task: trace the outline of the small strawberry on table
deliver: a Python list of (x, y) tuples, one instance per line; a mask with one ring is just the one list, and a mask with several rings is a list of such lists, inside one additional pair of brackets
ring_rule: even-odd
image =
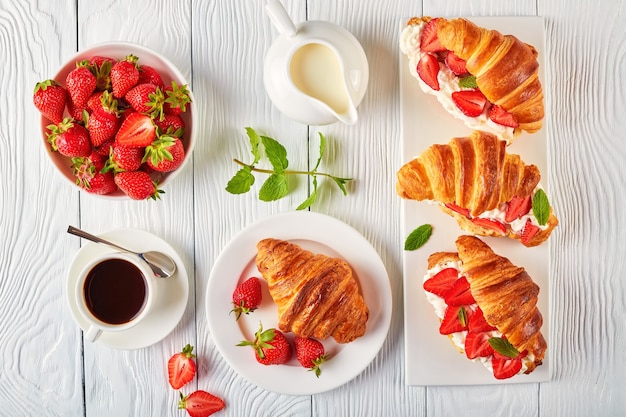
[(168, 369), (168, 376), (169, 384), (175, 389), (179, 389), (186, 384), (193, 380), (196, 372), (196, 365), (193, 359), (196, 357), (193, 353), (193, 346), (187, 344), (182, 350), (181, 352), (175, 354), (169, 359), (167, 367)]
[(221, 410), (225, 407), (224, 401), (218, 397), (214, 396), (214, 395), (202, 390), (198, 390), (187, 396), (180, 394), (179, 409), (185, 409), (191, 417), (207, 417)]

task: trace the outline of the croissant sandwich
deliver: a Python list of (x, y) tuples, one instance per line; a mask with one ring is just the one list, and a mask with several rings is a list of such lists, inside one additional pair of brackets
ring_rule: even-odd
[(304, 250), (297, 245), (286, 241), (268, 238), (257, 243), (256, 267), (268, 284), (270, 294), (278, 307), (279, 329), (286, 332), (292, 332), (298, 336), (325, 339), (331, 336), (339, 343), (348, 343), (365, 334), (369, 312), (351, 267), (342, 259), (334, 258)]
[(476, 235), (489, 236), (507, 236), (517, 240), (529, 247), (538, 245), (547, 240), (558, 221), (540, 184), (540, 171), (535, 165), (526, 165), (517, 154), (506, 154), (506, 143), (489, 133), (474, 130), (469, 137), (454, 138), (446, 145), (435, 144), (426, 149), (421, 155), (402, 166), (397, 173), (396, 189), (399, 196), (407, 199), (433, 201), (439, 203), (442, 210), (455, 218), (462, 229)]
[(533, 133), (541, 128), (544, 115), (543, 93), (538, 71), (537, 49), (510, 35), (503, 35), (497, 31), (480, 27), (463, 18), (451, 19), (423, 17), (419, 18), (413, 17), (401, 34), (400, 44), (401, 50), (409, 58), (410, 72), (419, 82), (423, 91), (435, 95), (447, 110), (467, 124), (470, 128), (488, 130), (499, 135), (510, 142), (522, 131)]
[(506, 379), (520, 373), (529, 373), (542, 363), (547, 346), (541, 331), (542, 316), (536, 305), (539, 289), (525, 270), (512, 264), (508, 259), (494, 253), (491, 248), (479, 239), (472, 236), (460, 236), (456, 242), (458, 253), (440, 252), (432, 254), (428, 259), (428, 269), (423, 285), (428, 301), (433, 305), (440, 320), (440, 333), (449, 336), (454, 345), (471, 360), (480, 361), (492, 370), (496, 379)]

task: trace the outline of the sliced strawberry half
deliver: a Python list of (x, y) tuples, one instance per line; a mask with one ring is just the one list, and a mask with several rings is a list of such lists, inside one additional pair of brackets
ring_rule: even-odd
[(439, 40), (437, 34), (437, 27), (439, 20), (438, 18), (434, 18), (429, 21), (425, 26), (422, 33), (420, 40), (420, 50), (427, 52), (438, 52), (447, 50), (442, 46)]
[(522, 243), (528, 243), (540, 230), (540, 228), (532, 223), (530, 219), (528, 219), (525, 224), (520, 235), (520, 239)]
[(145, 147), (151, 144), (156, 138), (156, 128), (150, 117), (136, 112), (134, 112), (125, 118), (125, 119), (116, 135), (115, 140), (120, 144), (129, 147)]
[(446, 56), (445, 61), (446, 64), (455, 75), (459, 76), (467, 74), (466, 61), (462, 59), (455, 54), (451, 51), (449, 51)]
[(531, 194), (523, 198), (518, 197), (514, 197), (508, 204), (507, 209), (505, 215), (505, 221), (510, 223), (515, 220), (528, 213), (532, 207), (532, 201)]
[(474, 332), (470, 330), (467, 334), (466, 337), (464, 349), (468, 359), (473, 359), (479, 357), (486, 357), (490, 356), (494, 354), (494, 349), (489, 343), (490, 337), (488, 333), (482, 332)]
[(471, 317), (468, 324), (468, 328), (470, 332), (486, 332), (496, 330), (496, 327), (492, 326), (488, 323), (484, 317), (484, 314), (480, 307), (477, 307)]
[(506, 232), (506, 226), (499, 221), (485, 218), (474, 218), (470, 220), (478, 226), (486, 228), (494, 231), (505, 236)]
[(515, 375), (521, 370), (522, 366), (521, 355), (515, 358), (511, 358), (494, 351), (492, 362), (494, 377), (497, 379), (506, 379), (510, 378)]
[(439, 330), (440, 334), (446, 335), (466, 330), (468, 322), (471, 317), (471, 310), (461, 306), (447, 306), (444, 316), (441, 322)]
[(427, 291), (441, 297), (445, 297), (447, 293), (451, 290), (458, 278), (458, 271), (454, 268), (445, 268), (427, 280), (423, 284), (423, 288)]
[(460, 91), (453, 92), (451, 96), (455, 104), (463, 114), (469, 117), (477, 117), (483, 112), (488, 102), (483, 93), (478, 90), (462, 90)]
[(509, 113), (501, 107), (497, 105), (492, 105), (489, 111), (489, 117), (493, 122), (504, 126), (511, 127), (515, 128), (519, 126), (519, 124), (516, 120), (513, 114)]
[(457, 213), (469, 218), (470, 217), (470, 213), (469, 209), (464, 208), (452, 203), (445, 204), (445, 206), (451, 210)]
[(417, 72), (420, 78), (430, 87), (435, 91), (439, 91), (440, 89), (438, 78), (438, 74), (440, 70), (439, 62), (435, 56), (430, 54), (425, 54), (418, 63), (417, 68)]
[(446, 294), (444, 298), (446, 303), (450, 306), (465, 306), (470, 305), (476, 303), (471, 293), (469, 283), (465, 277), (461, 277), (456, 281), (451, 289)]

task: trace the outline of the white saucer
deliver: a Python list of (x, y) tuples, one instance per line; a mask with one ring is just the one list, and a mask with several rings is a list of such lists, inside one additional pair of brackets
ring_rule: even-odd
[[(158, 280), (159, 294), (153, 312), (140, 323), (129, 330), (118, 332), (104, 332), (95, 343), (100, 343), (116, 349), (138, 349), (146, 347), (158, 342), (164, 338), (177, 326), (183, 315), (187, 305), (189, 290), (188, 276), (182, 259), (170, 245), (159, 237), (145, 231), (133, 229), (121, 229), (100, 234), (99, 236), (129, 249), (137, 251), (155, 250), (165, 252), (174, 259), (177, 269), (176, 273), (170, 278)], [(71, 312), (81, 329), (85, 330), (87, 325), (77, 308), (73, 294), (73, 289), (78, 275), (89, 259), (95, 256), (116, 251), (108, 246), (84, 240), (85, 244), (76, 254), (69, 269), (67, 278), (66, 295)]]

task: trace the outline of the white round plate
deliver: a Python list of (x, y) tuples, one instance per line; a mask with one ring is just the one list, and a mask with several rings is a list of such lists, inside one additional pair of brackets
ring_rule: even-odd
[[(218, 349), (232, 368), (249, 381), (262, 388), (282, 394), (297, 395), (310, 395), (330, 390), (342, 385), (360, 374), (376, 356), (386, 338), (390, 324), (392, 308), (392, 298), (388, 274), (377, 252), (361, 234), (346, 224), (332, 217), (308, 211), (295, 211), (272, 216), (258, 222), (245, 229), (232, 239), (217, 259), (211, 273), (206, 294), (207, 316), (210, 331)], [(257, 363), (252, 348), (235, 346), (243, 340), (253, 340), (261, 322), (264, 329), (276, 327), (278, 323), (277, 308), (272, 299), (263, 280), (263, 301), (258, 309), (236, 321), (232, 309), (232, 293), (239, 283), (253, 276), (261, 277), (255, 262), (257, 242), (265, 238), (275, 238), (290, 241), (310, 251), (344, 259), (351, 265), (360, 284), (363, 296), (370, 312), (365, 335), (348, 344), (338, 344), (331, 338), (322, 341), (331, 359), (321, 366), (322, 372), (319, 378), (299, 365), (294, 355), (287, 364), (267, 366)], [(293, 341), (293, 334), (287, 333), (287, 338)]]
[[(172, 257), (176, 264), (177, 270), (171, 278), (156, 280), (159, 289), (154, 311), (140, 323), (128, 330), (119, 332), (104, 332), (95, 343), (100, 343), (116, 349), (138, 349), (146, 347), (158, 342), (164, 338), (174, 329), (181, 319), (187, 306), (189, 286), (187, 273), (181, 258), (169, 244), (160, 238), (145, 231), (133, 229), (122, 229), (100, 234), (99, 236), (126, 248), (140, 252), (150, 250), (162, 251)], [(87, 324), (79, 312), (75, 302), (73, 289), (78, 275), (87, 262), (95, 256), (116, 251), (108, 246), (84, 240), (84, 244), (75, 256), (69, 269), (67, 278), (66, 295), (73, 316), (82, 329), (86, 330)]]

